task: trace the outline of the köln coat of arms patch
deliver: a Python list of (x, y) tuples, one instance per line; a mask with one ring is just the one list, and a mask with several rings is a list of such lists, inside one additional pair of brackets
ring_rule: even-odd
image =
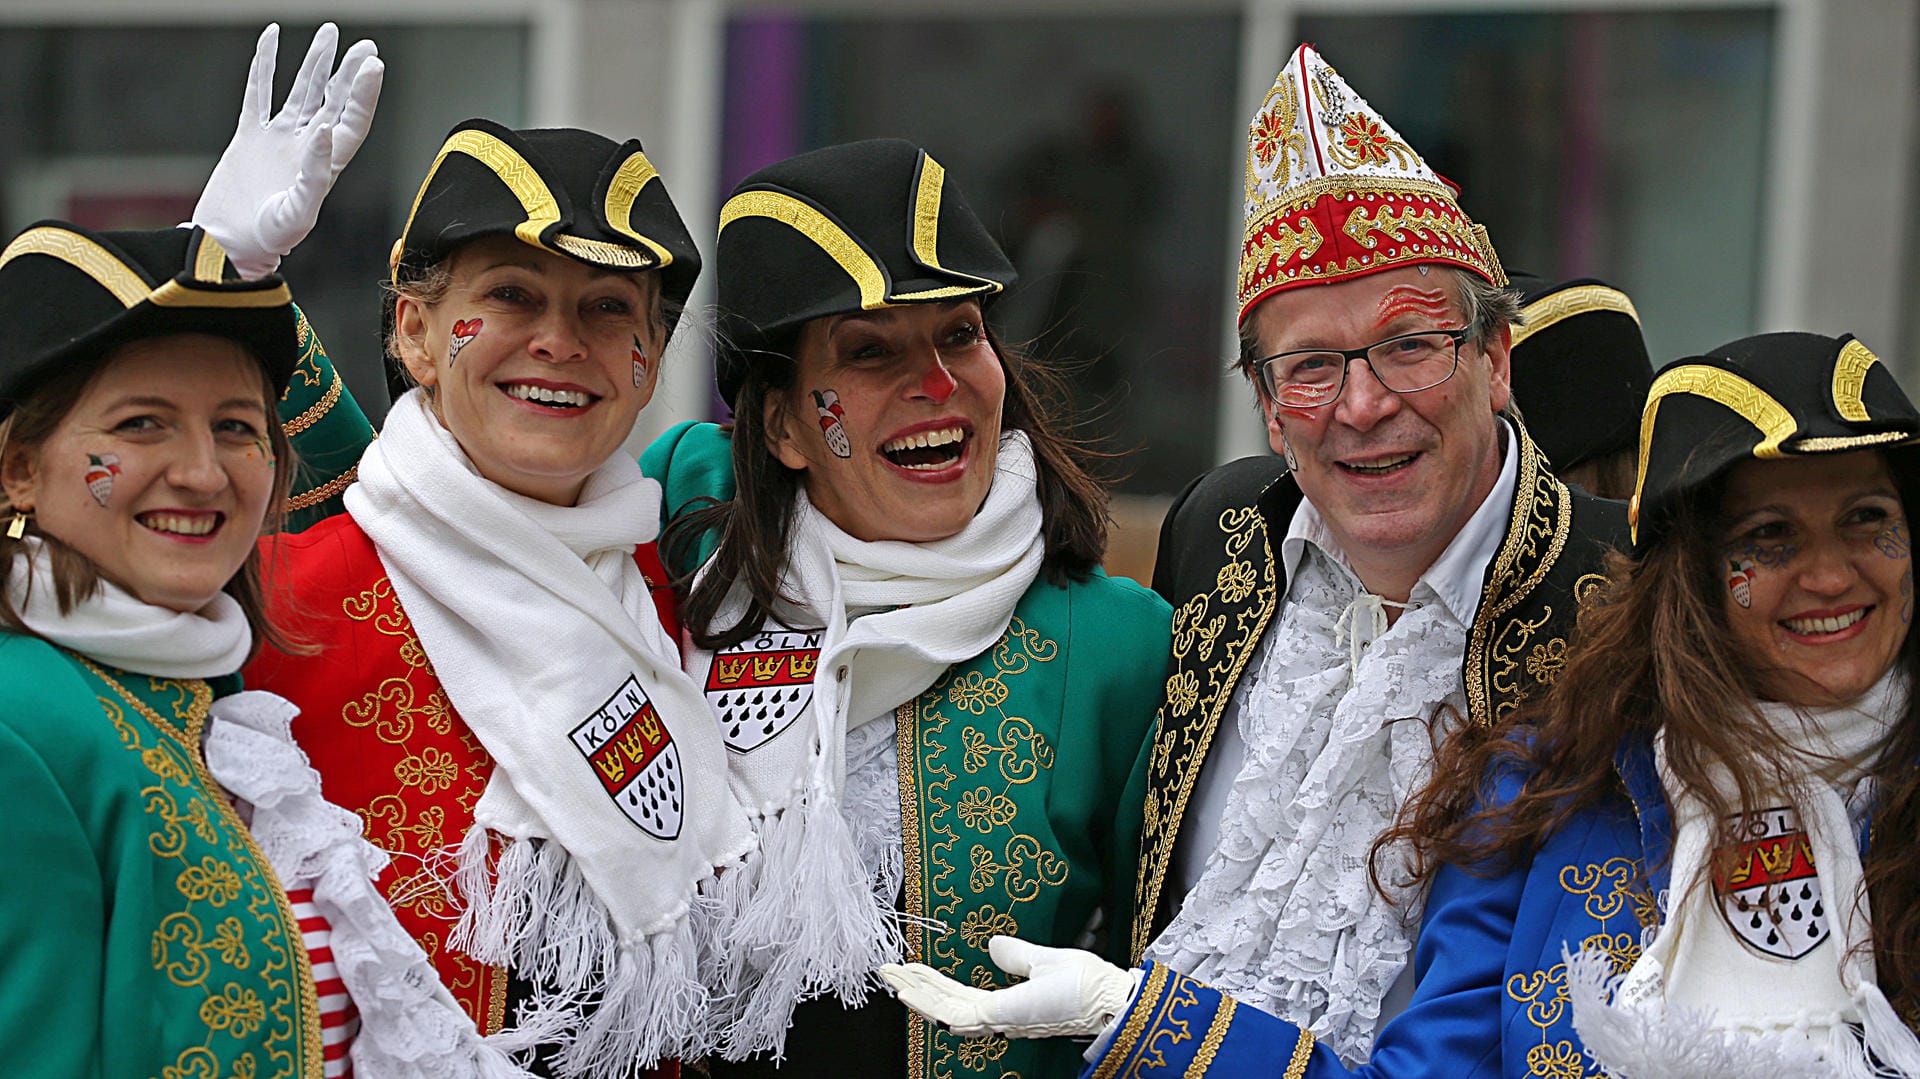
[(592, 766), (604, 789), (627, 817), (648, 834), (668, 842), (679, 837), (684, 802), (683, 779), (678, 750), (643, 689), (631, 675), (599, 709), (570, 732), (570, 740)]
[(715, 653), (705, 681), (704, 693), (720, 722), (723, 739), (730, 749), (746, 753), (773, 739), (807, 711), (813, 697), (813, 684), (823, 629), (768, 631)]
[(1715, 884), (1721, 910), (1730, 928), (1743, 942), (1766, 955), (1797, 961), (1831, 936), (1831, 923), (1816, 873), (1809, 839), (1793, 807), (1776, 807), (1750, 815), (1744, 826), (1745, 839), (1726, 860), (1722, 851), (1715, 862), (1725, 867), (1716, 873)]

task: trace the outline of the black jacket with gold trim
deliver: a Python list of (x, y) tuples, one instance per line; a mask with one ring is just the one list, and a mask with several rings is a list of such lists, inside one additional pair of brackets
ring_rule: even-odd
[[(1163, 524), (1152, 587), (1174, 607), (1172, 656), (1150, 766), (1132, 945), (1136, 959), (1170, 919), (1178, 896), (1164, 887), (1191, 795), (1224, 710), (1256, 644), (1271, 623), (1286, 585), (1277, 549), (1303, 496), (1281, 459), (1266, 455), (1232, 462), (1204, 474), (1177, 497)], [(1519, 457), (1513, 508), (1499, 550), (1489, 565), (1462, 664), (1471, 722), (1494, 723), (1537, 687), (1551, 683), (1562, 667), (1580, 597), (1599, 582), (1605, 550), (1628, 547), (1626, 506), (1571, 490), (1553, 475), (1543, 454), (1516, 422)]]

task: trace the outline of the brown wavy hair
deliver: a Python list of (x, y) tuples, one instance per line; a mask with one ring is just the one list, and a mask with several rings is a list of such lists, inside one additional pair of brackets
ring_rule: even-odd
[[(73, 363), (35, 386), (0, 423), (0, 457), (13, 452), (38, 452), (113, 358), (110, 354), (97, 363)], [(237, 601), (251, 629), (254, 655), (265, 643), (287, 654), (304, 655), (317, 651), (311, 644), (276, 627), (268, 616), (260, 546), (256, 543), (239, 570), (222, 589)], [(50, 565), (57, 607), (63, 615), (99, 592), (102, 579), (97, 564), (57, 537), (43, 531), (31, 523), (26, 534), (44, 541)], [(266, 433), (274, 458), (274, 477), (262, 532), (277, 531), (284, 522), (288, 492), (299, 462), (282, 425), (262, 365), (261, 376)], [(5, 589), (0, 589), (0, 629), (24, 636), (39, 636), (26, 626)], [(12, 540), (0, 529), (0, 567), (10, 567), (24, 540)], [(16, 512), (4, 490), (0, 490), (0, 524), (11, 520)]]
[[(1721, 559), (1723, 476), (1681, 501), (1667, 529), (1637, 557), (1613, 552), (1606, 563), (1607, 581), (1586, 600), (1570, 643), (1568, 664), (1546, 694), (1492, 727), (1463, 726), (1439, 748), (1430, 782), (1404, 805), (1396, 823), (1373, 848), (1376, 887), (1387, 844), (1401, 839), (1411, 844), (1413, 881), (1427, 883), (1444, 863), (1489, 876), (1525, 862), (1560, 827), (1608, 798), (1625, 797), (1613, 761), (1624, 741), (1648, 741), (1664, 727), (1670, 768), (1721, 822), (1716, 849), (1733, 841), (1734, 815), (1758, 811), (1771, 778), (1804, 775), (1804, 762), (1754, 708), (1760, 671), (1734, 649), (1725, 612)], [(1880, 792), (1865, 870), (1879, 983), (1903, 1015), (1920, 1005), (1920, 822), (1920, 693), (1912, 693), (1873, 774)], [(1920, 468), (1905, 454), (1892, 467), (1904, 508), (1920, 506)], [(1920, 634), (1909, 632), (1895, 660), (1920, 687)], [(1737, 799), (1724, 798), (1708, 777), (1718, 761), (1736, 761)], [(1503, 805), (1486, 802), (1495, 776), (1525, 775), (1521, 793)]]
[[(795, 499), (806, 473), (784, 466), (769, 450), (763, 408), (769, 396), (790, 390), (798, 376), (796, 331), (771, 349), (754, 349), (733, 405), (735, 419), (730, 440), (736, 497), (679, 514), (663, 535), (661, 547), (670, 567), (684, 567), (676, 583), (687, 592), (679, 613), (699, 648), (719, 649), (742, 641), (765, 625), (777, 600), (789, 555)], [(1058, 375), (1044, 364), (1011, 351), (989, 328), (986, 333), (1007, 377), (1001, 431), (1023, 431), (1029, 436), (1038, 466), (1038, 495), (1042, 506), (1043, 576), (1058, 586), (1088, 576), (1104, 557), (1109, 523), (1107, 492), (1089, 468), (1102, 455), (1081, 442), (1063, 425), (1065, 388)], [(748, 590), (749, 606), (734, 625), (720, 626), (720, 609), (736, 580)], [(717, 534), (718, 541), (707, 576), (688, 588), (700, 543)], [(748, 351), (722, 337), (721, 350)]]

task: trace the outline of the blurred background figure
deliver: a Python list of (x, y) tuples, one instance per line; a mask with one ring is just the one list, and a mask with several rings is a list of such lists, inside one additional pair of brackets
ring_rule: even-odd
[(1136, 424), (1140, 402), (1125, 394), (1125, 375), (1143, 362), (1137, 355), (1153, 282), (1144, 274), (1153, 221), (1160, 202), (1157, 164), (1128, 90), (1110, 84), (1087, 90), (1076, 122), (1033, 143), (1016, 157), (1002, 180), (1007, 238), (1013, 257), (1030, 279), (1028, 286), (1014, 294), (1003, 316), (1009, 340), (1027, 342), (1036, 354), (1056, 361), (1072, 386), (1076, 414), (1093, 420), (1093, 434), (1110, 450), (1126, 448), (1114, 438), (1116, 423)]

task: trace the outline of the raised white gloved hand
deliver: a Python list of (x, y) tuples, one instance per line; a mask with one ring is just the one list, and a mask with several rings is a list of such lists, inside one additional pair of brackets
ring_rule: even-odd
[(1097, 1035), (1125, 1008), (1135, 982), (1130, 974), (1083, 950), (1045, 947), (1008, 936), (994, 936), (989, 943), (989, 954), (1000, 970), (1029, 980), (1005, 989), (990, 991), (962, 984), (922, 964), (884, 965), (877, 970), (902, 1003), (921, 1015), (967, 1037), (997, 1034), (1018, 1038)]
[(193, 213), (192, 223), (205, 229), (222, 246), (243, 278), (258, 278), (274, 271), (281, 261), (314, 227), (322, 202), (367, 135), (383, 81), (384, 66), (372, 41), (355, 42), (333, 71), (338, 34), (336, 25), (326, 22), (316, 33), (281, 111), (269, 118), (279, 35), (278, 24), (270, 24), (260, 36), (250, 69), (235, 135), (213, 171)]

